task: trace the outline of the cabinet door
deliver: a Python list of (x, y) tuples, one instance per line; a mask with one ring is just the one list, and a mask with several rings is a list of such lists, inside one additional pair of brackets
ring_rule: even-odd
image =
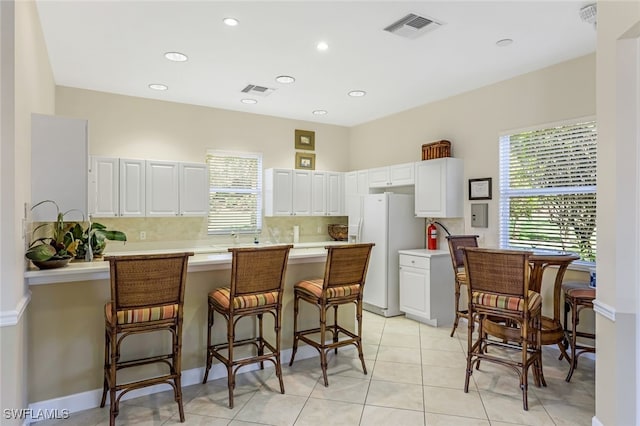
[(304, 170), (293, 170), (293, 184), (292, 201), (293, 207), (292, 211), (294, 215), (298, 215), (307, 216), (311, 215), (311, 172)]
[(441, 159), (427, 160), (416, 163), (415, 205), (416, 211), (416, 216), (440, 218), (451, 217), (463, 217), (463, 175), (462, 160), (451, 158), (443, 158)]
[(404, 312), (426, 318), (430, 318), (430, 311), (428, 303), (429, 283), (428, 270), (403, 266), (401, 266), (399, 273), (399, 284), (400, 310)]
[(357, 193), (360, 195), (365, 195), (369, 194), (369, 174), (368, 170), (358, 170), (357, 173)]
[(114, 217), (119, 215), (119, 158), (99, 157), (95, 156), (91, 158), (91, 167), (89, 175), (89, 214), (94, 217)]
[(382, 167), (380, 168), (368, 169), (368, 187), (373, 188), (385, 187), (390, 186), (390, 182), (389, 167)]
[(326, 213), (330, 216), (337, 216), (344, 215), (344, 206), (342, 193), (343, 185), (343, 174), (336, 172), (326, 172)]
[[(32, 114), (31, 119), (31, 201), (32, 205), (45, 200), (54, 200), (58, 205), (61, 212), (77, 210), (67, 215), (67, 220), (81, 220), (86, 219), (88, 211), (88, 153), (87, 120), (36, 114)], [(56, 206), (44, 204), (32, 211), (32, 221), (56, 221)]]
[(327, 197), (327, 183), (326, 178), (327, 176), (325, 172), (313, 171), (311, 177), (311, 205), (312, 215), (319, 216), (327, 215), (326, 203)]
[(180, 163), (180, 187), (179, 194), (180, 216), (206, 216), (208, 213), (208, 198), (209, 194), (208, 187), (208, 172), (206, 164), (194, 163)]
[(348, 172), (344, 173), (344, 192), (345, 200), (348, 200), (351, 196), (358, 195), (358, 171)]
[(148, 217), (175, 216), (179, 214), (179, 164), (175, 162), (148, 160), (146, 163), (146, 213)]
[(146, 166), (145, 160), (120, 158), (119, 163), (119, 214), (124, 217), (144, 217), (146, 214), (145, 204), (146, 204)]
[(389, 169), (390, 182), (392, 186), (413, 185), (415, 181), (414, 178), (415, 163), (411, 163), (401, 164), (390, 166)]

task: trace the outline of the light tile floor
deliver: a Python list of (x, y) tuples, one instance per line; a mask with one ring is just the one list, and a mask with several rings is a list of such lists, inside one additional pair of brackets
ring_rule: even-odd
[[(517, 376), (508, 368), (486, 362), (473, 374), (469, 392), (463, 392), (466, 348), (466, 323), (462, 324), (453, 338), (449, 337), (450, 327), (434, 328), (402, 317), (386, 318), (365, 312), (363, 341), (368, 374), (364, 376), (355, 349), (345, 348), (329, 358), (329, 387), (323, 387), (318, 357), (296, 361), (292, 367), (283, 366), (285, 394), (280, 394), (273, 368), (239, 374), (235, 395), (235, 408), (229, 410), (226, 378), (183, 388), (186, 425), (410, 425), (536, 425), (591, 425), (595, 402), (595, 362), (583, 357), (570, 383), (564, 382), (569, 363), (557, 360), (559, 352), (552, 348), (545, 348), (543, 365), (547, 388), (538, 388), (530, 384), (529, 411), (523, 411)], [(171, 391), (123, 401), (116, 421), (118, 425), (181, 425)], [(72, 414), (68, 421), (40, 422), (37, 426), (63, 425), (108, 425), (108, 408), (98, 408)]]

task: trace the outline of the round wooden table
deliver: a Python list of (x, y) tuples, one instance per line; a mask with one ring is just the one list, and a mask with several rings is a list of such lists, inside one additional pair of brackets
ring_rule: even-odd
[(554, 283), (553, 294), (553, 317), (542, 316), (542, 328), (541, 345), (550, 345), (557, 344), (561, 352), (560, 359), (565, 358), (570, 361), (567, 351), (565, 340), (564, 328), (561, 322), (561, 313), (560, 315), (562, 283), (564, 275), (570, 263), (580, 258), (579, 256), (572, 253), (554, 254), (533, 253), (529, 258), (531, 269), (529, 288), (534, 291), (539, 292), (541, 291), (543, 277), (545, 270), (549, 267), (558, 267)]

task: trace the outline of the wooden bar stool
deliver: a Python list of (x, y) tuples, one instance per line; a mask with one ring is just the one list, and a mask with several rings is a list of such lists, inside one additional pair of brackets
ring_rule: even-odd
[[(115, 426), (115, 419), (119, 412), (119, 401), (129, 391), (152, 385), (169, 384), (174, 389), (174, 398), (178, 405), (180, 421), (185, 422), (182, 397), (181, 380), (181, 357), (184, 296), (187, 271), (188, 259), (193, 253), (184, 253), (119, 256), (109, 256), (104, 258), (110, 265), (111, 300), (105, 306), (105, 342), (104, 379), (103, 392), (100, 406), (104, 408), (108, 392), (110, 403), (110, 425)], [(135, 334), (144, 334), (158, 331), (170, 332), (171, 338), (171, 353), (125, 360), (121, 360), (121, 344), (132, 339)], [(168, 368), (168, 372), (150, 378), (124, 383), (118, 383), (117, 376), (122, 369), (158, 363)]]
[[(593, 301), (596, 295), (596, 290), (585, 283), (570, 282), (562, 284), (562, 288), (564, 293), (564, 315), (565, 333), (566, 337), (569, 342), (570, 356), (569, 362), (571, 367), (565, 380), (569, 383), (577, 365), (578, 357), (585, 353), (595, 353), (595, 346), (589, 346), (577, 343), (577, 337), (592, 339), (595, 341), (595, 334), (577, 330), (579, 323), (579, 313), (585, 308), (593, 309)], [(567, 318), (569, 309), (571, 312), (571, 329), (568, 328), (568, 323)]]
[[(226, 366), (228, 379), (229, 409), (234, 407), (233, 393), (235, 386), (235, 376), (240, 368), (250, 364), (259, 363), (263, 369), (265, 360), (273, 363), (279, 381), (281, 393), (284, 394), (284, 386), (282, 377), (280, 352), (282, 300), (288, 256), (292, 245), (280, 245), (259, 248), (228, 248), (232, 255), (231, 281), (229, 286), (216, 289), (208, 295), (208, 316), (206, 366), (203, 383), (207, 382), (209, 372), (214, 357)], [(244, 317), (256, 317), (258, 321), (258, 335), (247, 339), (237, 340), (235, 332), (237, 322)], [(212, 330), (215, 311), (226, 320), (226, 341), (214, 344), (212, 340)], [(273, 315), (275, 338), (271, 343), (265, 339), (263, 333), (263, 314)], [(254, 356), (237, 357), (233, 349), (246, 345), (255, 346)]]
[(467, 284), (467, 277), (464, 265), (464, 255), (462, 247), (478, 247), (478, 235), (450, 235), (446, 237), (451, 257), (454, 275), (454, 308), (455, 312), (454, 321), (450, 337), (453, 337), (460, 318), (464, 318), (468, 320), (468, 310), (465, 308), (460, 309), (460, 304), (461, 286)]

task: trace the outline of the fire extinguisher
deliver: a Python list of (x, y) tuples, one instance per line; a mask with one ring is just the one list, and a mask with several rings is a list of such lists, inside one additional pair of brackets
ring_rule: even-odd
[(437, 250), (437, 229), (435, 223), (430, 223), (428, 227), (427, 228), (427, 248), (430, 250)]

